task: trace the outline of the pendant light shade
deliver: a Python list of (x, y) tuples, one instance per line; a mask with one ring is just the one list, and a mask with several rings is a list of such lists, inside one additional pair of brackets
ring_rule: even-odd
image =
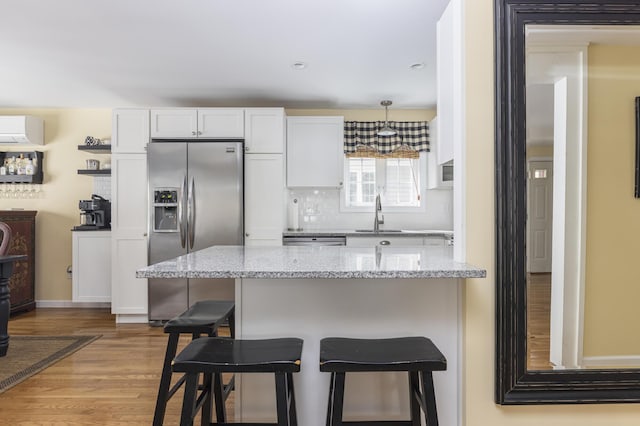
[(382, 129), (379, 130), (376, 134), (379, 136), (392, 136), (396, 135), (396, 131), (389, 127), (388, 120), (388, 106), (392, 105), (392, 100), (383, 100), (382, 102), (381, 100), (381, 105), (385, 107), (385, 123)]

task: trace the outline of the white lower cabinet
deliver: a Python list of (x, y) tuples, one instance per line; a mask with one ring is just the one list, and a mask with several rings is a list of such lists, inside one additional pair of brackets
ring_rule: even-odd
[(347, 246), (356, 247), (392, 246), (404, 247), (409, 246), (424, 246), (424, 238), (415, 236), (395, 236), (391, 237), (387, 236), (347, 236)]
[[(117, 322), (146, 322), (146, 316), (148, 312), (147, 279), (136, 279), (136, 270), (147, 265), (147, 238), (143, 235), (135, 235), (127, 236), (121, 235), (113, 238), (111, 242), (112, 264), (111, 274), (112, 284), (112, 313), (118, 315)], [(134, 316), (128, 318), (129, 314)]]
[(111, 302), (111, 231), (73, 231), (72, 236), (72, 302)]
[(277, 246), (282, 245), (282, 234), (284, 226), (285, 209), (284, 194), (284, 166), (282, 154), (246, 154), (245, 159), (245, 246)]

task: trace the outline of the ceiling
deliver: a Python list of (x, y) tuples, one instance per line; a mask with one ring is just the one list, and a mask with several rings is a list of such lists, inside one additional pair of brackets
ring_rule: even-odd
[[(0, 28), (0, 108), (168, 106), (282, 106), (290, 108), (379, 108), (381, 99), (392, 99), (394, 108), (434, 108), (436, 103), (436, 23), (450, 0), (54, 0), (2, 0), (2, 24)], [(291, 66), (296, 62), (305, 62), (306, 68), (298, 71)], [(409, 69), (415, 63), (425, 63), (422, 69)]]

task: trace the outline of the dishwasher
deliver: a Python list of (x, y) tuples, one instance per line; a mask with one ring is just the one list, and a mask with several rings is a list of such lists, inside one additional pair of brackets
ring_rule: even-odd
[(283, 245), (286, 246), (346, 246), (346, 236), (315, 236), (311, 235), (309, 236), (283, 236)]

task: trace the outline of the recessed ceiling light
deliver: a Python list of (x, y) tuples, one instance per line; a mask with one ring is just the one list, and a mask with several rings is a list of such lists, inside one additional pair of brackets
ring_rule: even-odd
[(424, 68), (425, 67), (425, 63), (421, 62), (419, 63), (415, 63), (410, 65), (409, 68), (412, 70), (419, 70)]
[(307, 68), (307, 64), (306, 63), (301, 61), (297, 61), (292, 64), (291, 67), (296, 70), (302, 70)]

